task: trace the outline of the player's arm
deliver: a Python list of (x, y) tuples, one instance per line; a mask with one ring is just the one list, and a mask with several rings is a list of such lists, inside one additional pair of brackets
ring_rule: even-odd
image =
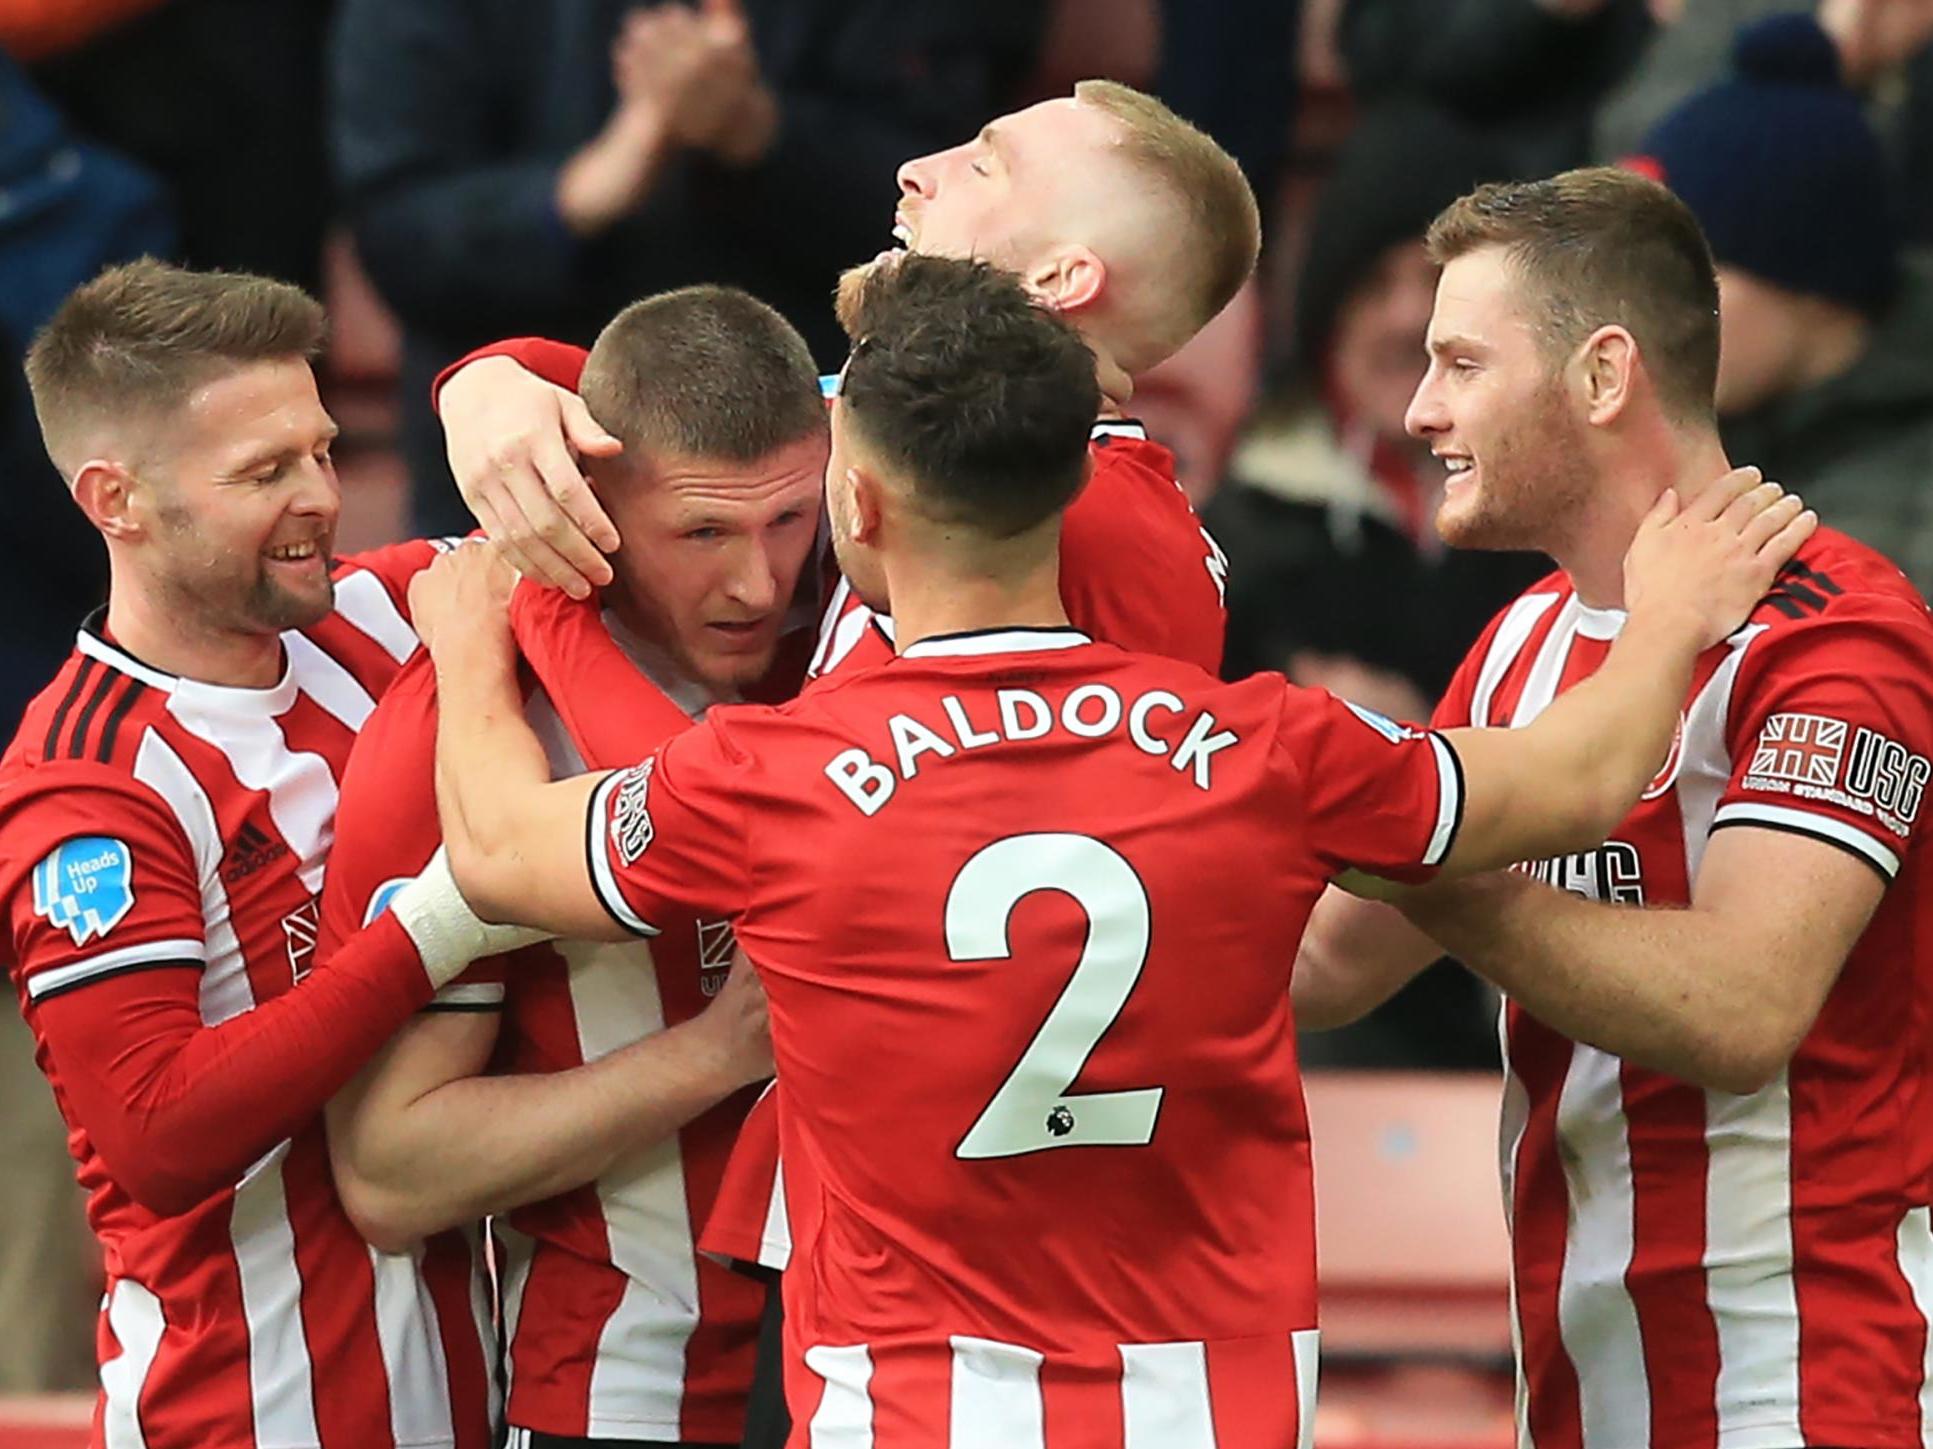
[(484, 919), (518, 922), (572, 939), (623, 940), (631, 936), (600, 903), (592, 887), (584, 830), (593, 796), (609, 772), (553, 781), (542, 745), (524, 718), (507, 607), (516, 577), (491, 544), (475, 544), (453, 551), (417, 577), (411, 588), (412, 613), (435, 666), (438, 700), (436, 787), (442, 832), (453, 873), (467, 899)]
[(519, 571), (582, 598), (613, 579), (606, 555), (618, 547), (618, 532), (598, 502), (578, 460), (586, 456), (609, 457), (622, 446), (592, 419), (576, 390), (586, 353), (580, 348), (527, 337), (493, 345), (461, 359), (438, 378), (433, 397), (444, 429), (451, 472), (471, 513)]
[(332, 1166), (347, 1211), (364, 1238), (385, 1251), (403, 1251), (425, 1235), (553, 1196), (599, 1178), (621, 1158), (667, 1138), (740, 1087), (772, 1073), (763, 994), (743, 957), (702, 1014), (577, 1068), (553, 1073), (482, 1075), (496, 1034), (494, 1015), (435, 1011), (418, 1015), (330, 1105), (328, 1120)]
[(1625, 563), (1626, 622), (1603, 665), (1521, 729), (1454, 729), (1441, 732), (1457, 756), (1463, 779), (1463, 817), (1443, 864), (1445, 874), (1461, 874), (1593, 848), (1626, 816), (1667, 754), (1697, 655), (1735, 631), (1815, 526), (1816, 518), (1773, 484), (1758, 484), (1756, 469), (1736, 469), (1680, 510), (1669, 492), (1640, 526)]
[[(271, 1001), (213, 1026), (204, 1023), (200, 996), (203, 961), (199, 875), (191, 849), (160, 804), (137, 790), (73, 780), (51, 798), (15, 804), (0, 832), (0, 857), (15, 857), (16, 844), (41, 839), (31, 867), (44, 878), (38, 891), (23, 883), (11, 892), (12, 952), (23, 981), (28, 1012), (41, 1031), (60, 1087), (116, 1180), (140, 1203), (161, 1215), (182, 1212), (238, 1179), (247, 1166), (311, 1117), (397, 1027), (490, 942), (441, 867), (397, 894), (397, 911), (345, 943), (332, 960)], [(59, 884), (91, 868), (79, 905)], [(50, 834), (42, 811), (70, 824)], [(87, 917), (87, 902), (121, 903)], [(119, 846), (117, 865), (101, 845)], [(6, 876), (22, 879), (11, 859)]]
[(1392, 905), (1332, 887), (1323, 893), (1311, 914), (1298, 949), (1291, 985), (1291, 1004), (1298, 1029), (1327, 1030), (1351, 1024), (1387, 1000), (1442, 955), (1444, 950)]
[(1774, 830), (1741, 827), (1719, 831), (1710, 839), (1687, 910), (1594, 903), (1509, 870), (1421, 891), (1403, 906), (1419, 925), (1538, 1018), (1571, 1038), (1708, 1089), (1737, 1093), (1756, 1092), (1782, 1070), (1813, 1023), (1849, 952), (1881, 901), (1886, 882), (1865, 861), (1818, 840)]

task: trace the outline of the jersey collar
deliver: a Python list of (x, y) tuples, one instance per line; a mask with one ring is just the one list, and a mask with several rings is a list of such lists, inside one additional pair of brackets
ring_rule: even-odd
[(104, 607), (91, 614), (76, 635), (77, 651), (179, 700), (178, 709), (191, 707), (209, 715), (278, 715), (293, 705), (297, 692), (293, 656), (288, 646), (288, 632), (283, 633), (283, 673), (276, 685), (260, 688), (221, 685), (167, 673), (141, 661), (106, 636)]
[(985, 656), (1073, 648), (1093, 643), (1088, 635), (1069, 626), (1042, 628), (1006, 628), (965, 631), (927, 637), (907, 646), (900, 654), (901, 658)]

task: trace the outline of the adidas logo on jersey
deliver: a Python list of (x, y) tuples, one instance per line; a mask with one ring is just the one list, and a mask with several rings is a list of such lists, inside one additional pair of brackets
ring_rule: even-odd
[(223, 884), (232, 884), (257, 872), (287, 855), (289, 850), (286, 844), (275, 840), (251, 822), (245, 822), (230, 846), (221, 871)]

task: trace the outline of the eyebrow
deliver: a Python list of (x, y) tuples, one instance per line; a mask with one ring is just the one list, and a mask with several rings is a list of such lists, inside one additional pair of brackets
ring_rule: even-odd
[(1433, 356), (1440, 356), (1448, 352), (1460, 350), (1467, 351), (1480, 351), (1483, 345), (1473, 339), (1457, 333), (1447, 336), (1429, 340), (1426, 345), (1429, 353)]
[(1004, 157), (1005, 151), (1002, 133), (998, 131), (994, 124), (989, 123), (980, 130), (977, 140)]

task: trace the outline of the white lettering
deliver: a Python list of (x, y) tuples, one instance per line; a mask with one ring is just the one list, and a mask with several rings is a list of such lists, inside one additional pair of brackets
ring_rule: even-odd
[(1210, 773), (1213, 754), (1238, 742), (1238, 738), (1231, 730), (1209, 735), (1215, 724), (1214, 715), (1204, 710), (1193, 722), (1180, 745), (1176, 749), (1171, 763), (1174, 770), (1181, 771), (1193, 765), (1195, 782), (1200, 789), (1207, 790), (1211, 785)]
[(1153, 690), (1139, 697), (1128, 712), (1128, 732), (1135, 745), (1146, 753), (1159, 757), (1168, 753), (1169, 745), (1147, 729), (1148, 715), (1157, 707), (1179, 715), (1184, 708), (1183, 700), (1166, 690)]
[(956, 749), (928, 727), (905, 715), (894, 714), (887, 723), (898, 756), (899, 772), (902, 779), (910, 781), (917, 774), (917, 759), (921, 753), (935, 753), (944, 758), (957, 754)]
[(976, 732), (967, 718), (962, 704), (956, 696), (949, 695), (943, 698), (942, 706), (962, 747), (969, 750), (997, 742), (1001, 737), (997, 732)]
[[(1038, 738), (1046, 734), (1052, 725), (1053, 715), (1045, 700), (1033, 691), (1021, 689), (1001, 689), (996, 695), (1001, 721), (1001, 733), (1009, 740), (1022, 740)], [(1019, 720), (1019, 710), (1023, 706), (1033, 713), (1033, 724), (1023, 727)]]
[(855, 747), (842, 752), (826, 765), (824, 772), (828, 778), (864, 815), (871, 817), (889, 801), (896, 787), (896, 782), (890, 770), (871, 759), (864, 750)]
[[(1082, 738), (1094, 739), (1106, 735), (1118, 727), (1123, 707), (1119, 695), (1106, 685), (1088, 684), (1073, 690), (1063, 702), (1060, 718), (1062, 726), (1070, 733)], [(1100, 700), (1102, 707), (1099, 718), (1091, 721), (1081, 719), (1081, 708), (1090, 700)]]

